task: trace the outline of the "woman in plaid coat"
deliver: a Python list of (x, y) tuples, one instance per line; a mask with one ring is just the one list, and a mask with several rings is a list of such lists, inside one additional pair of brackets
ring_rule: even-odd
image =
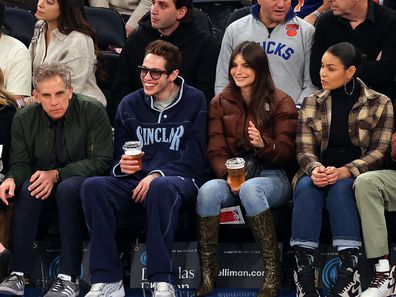
[(357, 269), (359, 249), (361, 245), (360, 232), (360, 222), (352, 186), (355, 178), (361, 173), (381, 168), (386, 153), (389, 147), (393, 126), (393, 108), (389, 98), (367, 87), (357, 76), (359, 67), (363, 60), (362, 54), (350, 43), (344, 42), (332, 46), (323, 54), (320, 73), (322, 89), (305, 99), (300, 112), (296, 142), (297, 146), (297, 158), (301, 168), (294, 178), (293, 185), (295, 186), (291, 245), (295, 247), (297, 267), (295, 278), (298, 296), (320, 296), (315, 288), (313, 264), (315, 251), (318, 246), (322, 220), (322, 211), (325, 206), (329, 216), (334, 245), (337, 249), (342, 263), (338, 269), (336, 284), (331, 288), (330, 296), (357, 296), (361, 293), (360, 278)]

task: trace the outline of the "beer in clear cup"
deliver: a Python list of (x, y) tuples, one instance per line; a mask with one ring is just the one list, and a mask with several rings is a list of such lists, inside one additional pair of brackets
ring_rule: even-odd
[(237, 157), (236, 158), (232, 158), (227, 160), (225, 164), (227, 168), (228, 174), (228, 178), (230, 183), (230, 187), (233, 189), (239, 189), (241, 185), (245, 182), (245, 161), (243, 158)]
[(143, 145), (142, 144), (140, 141), (128, 141), (127, 143), (126, 141), (122, 148), (124, 149), (124, 154), (130, 156), (132, 156), (132, 158), (138, 160), (138, 164), (141, 170), (142, 166), (142, 154), (143, 156), (142, 149)]

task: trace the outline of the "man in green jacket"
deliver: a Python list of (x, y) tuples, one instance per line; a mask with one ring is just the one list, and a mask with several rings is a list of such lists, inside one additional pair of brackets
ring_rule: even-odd
[(55, 63), (42, 65), (35, 70), (33, 77), (34, 89), (33, 94), (38, 104), (29, 105), (15, 114), (11, 130), (10, 168), (0, 188), (0, 198), (4, 204), (8, 205), (11, 198), (16, 197), (12, 236), (13, 254), (11, 273), (0, 285), (0, 294), (24, 295), (24, 276), (27, 272), (32, 253), (32, 247), (37, 231), (41, 210), (45, 208), (52, 208), (58, 212), (61, 248), (61, 257), (58, 277), (46, 295), (52, 297), (61, 296), (66, 297), (79, 295), (79, 287), (77, 278), (80, 274), (80, 268), (82, 257), (82, 230), (84, 225), (83, 214), (79, 194), (80, 187), (86, 177), (105, 174), (111, 165), (113, 148), (110, 124), (103, 106), (94, 99), (75, 94), (71, 85), (70, 70), (64, 64)]

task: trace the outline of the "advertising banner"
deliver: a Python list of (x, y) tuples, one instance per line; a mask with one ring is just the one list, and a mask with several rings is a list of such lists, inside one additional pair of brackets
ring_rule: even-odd
[[(255, 243), (219, 243), (218, 257), (220, 266), (220, 272), (216, 284), (220, 288), (260, 288), (264, 274), (262, 258)], [(30, 286), (44, 289), (49, 287), (58, 274), (60, 256), (59, 241), (40, 241), (34, 243), (33, 249), (32, 268), (29, 274)], [(177, 267), (180, 288), (196, 288), (200, 280), (200, 269), (197, 248), (197, 242), (175, 242), (173, 252), (173, 259)], [(147, 257), (145, 244), (133, 244), (126, 247), (129, 251), (125, 250), (120, 253), (120, 257), (125, 275), (124, 284), (132, 288), (151, 288), (152, 286), (147, 279)], [(340, 263), (335, 249), (328, 245), (321, 245), (318, 251), (315, 265), (318, 288), (328, 289), (334, 282), (337, 268)], [(294, 256), (292, 251), (288, 250), (283, 252), (282, 259), (283, 281), (282, 287), (293, 287)], [(368, 286), (373, 275), (373, 260), (367, 260), (363, 254), (359, 259), (359, 269), (363, 289)], [(83, 252), (83, 260), (81, 266), (80, 284), (87, 289), (90, 285), (89, 278), (89, 243), (85, 242)], [(396, 261), (396, 247), (393, 243), (391, 250), (391, 264)]]
[[(28, 280), (31, 286), (33, 287), (45, 289), (50, 287), (57, 276), (59, 271), (60, 253), (60, 246), (58, 241), (36, 241), (33, 246), (33, 254), (31, 272), (27, 275), (29, 276)], [(83, 246), (83, 259), (81, 266), (80, 282), (82, 286), (89, 286), (89, 272), (88, 268), (89, 252), (89, 243), (85, 242)]]
[[(218, 256), (220, 267), (220, 272), (216, 284), (220, 288), (257, 288), (261, 287), (264, 274), (262, 258), (257, 248), (255, 243), (220, 243), (219, 247)], [(178, 268), (179, 288), (195, 288), (199, 285), (200, 277), (200, 271), (199, 260), (197, 250), (197, 242), (176, 242), (172, 253), (174, 262)], [(152, 286), (147, 279), (147, 257), (145, 244), (136, 244), (133, 249), (130, 278), (130, 286), (133, 288), (151, 288)]]

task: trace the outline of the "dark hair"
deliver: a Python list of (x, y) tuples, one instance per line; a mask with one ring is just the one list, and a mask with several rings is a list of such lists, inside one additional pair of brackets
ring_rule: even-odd
[(77, 31), (91, 37), (94, 43), (95, 50), (95, 54), (97, 59), (97, 69), (99, 76), (103, 76), (102, 63), (102, 55), (100, 50), (97, 45), (96, 36), (91, 26), (88, 22), (86, 18), (84, 8), (82, 2), (79, 0), (58, 0), (60, 11), (58, 22), (58, 30), (62, 33), (66, 35), (70, 34), (73, 31)]
[(173, 0), (175, 5), (176, 9), (179, 9), (183, 7), (186, 7), (187, 9), (186, 15), (180, 20), (180, 22), (187, 23), (191, 23), (193, 20), (193, 4), (192, 0)]
[(58, 22), (58, 28), (60, 32), (66, 35), (70, 34), (73, 31), (78, 31), (91, 37), (94, 38), (95, 34), (94, 34), (93, 30), (87, 21), (85, 16), (85, 12), (83, 6), (79, 0), (58, 0), (59, 5), (60, 9), (60, 14)]
[(168, 42), (159, 39), (152, 42), (148, 44), (145, 50), (145, 56), (152, 54), (163, 57), (166, 61), (165, 65), (165, 69), (168, 75), (173, 71), (180, 68), (181, 60), (181, 53), (178, 47)]
[[(342, 42), (334, 45), (328, 48), (326, 52), (327, 52), (340, 59), (341, 63), (344, 65), (345, 69), (347, 69), (352, 66), (356, 66), (357, 71), (361, 65), (362, 65), (364, 61), (366, 56), (362, 54), (360, 50), (352, 44), (348, 42)], [(357, 72), (356, 70), (355, 74), (355, 76)]]
[(270, 72), (268, 60), (267, 56), (262, 47), (259, 46), (256, 42), (248, 41), (244, 41), (236, 47), (232, 53), (229, 64), (229, 73), (228, 73), (231, 91), (236, 98), (243, 100), (240, 89), (235, 83), (235, 82), (231, 75), (231, 70), (233, 62), (236, 56), (240, 54), (248, 65), (255, 71), (255, 80), (252, 88), (251, 99), (251, 103), (250, 107), (254, 115), (258, 125), (258, 130), (262, 131), (265, 126), (271, 124), (271, 120), (273, 109), (273, 104), (272, 99), (275, 91), (275, 87)]

